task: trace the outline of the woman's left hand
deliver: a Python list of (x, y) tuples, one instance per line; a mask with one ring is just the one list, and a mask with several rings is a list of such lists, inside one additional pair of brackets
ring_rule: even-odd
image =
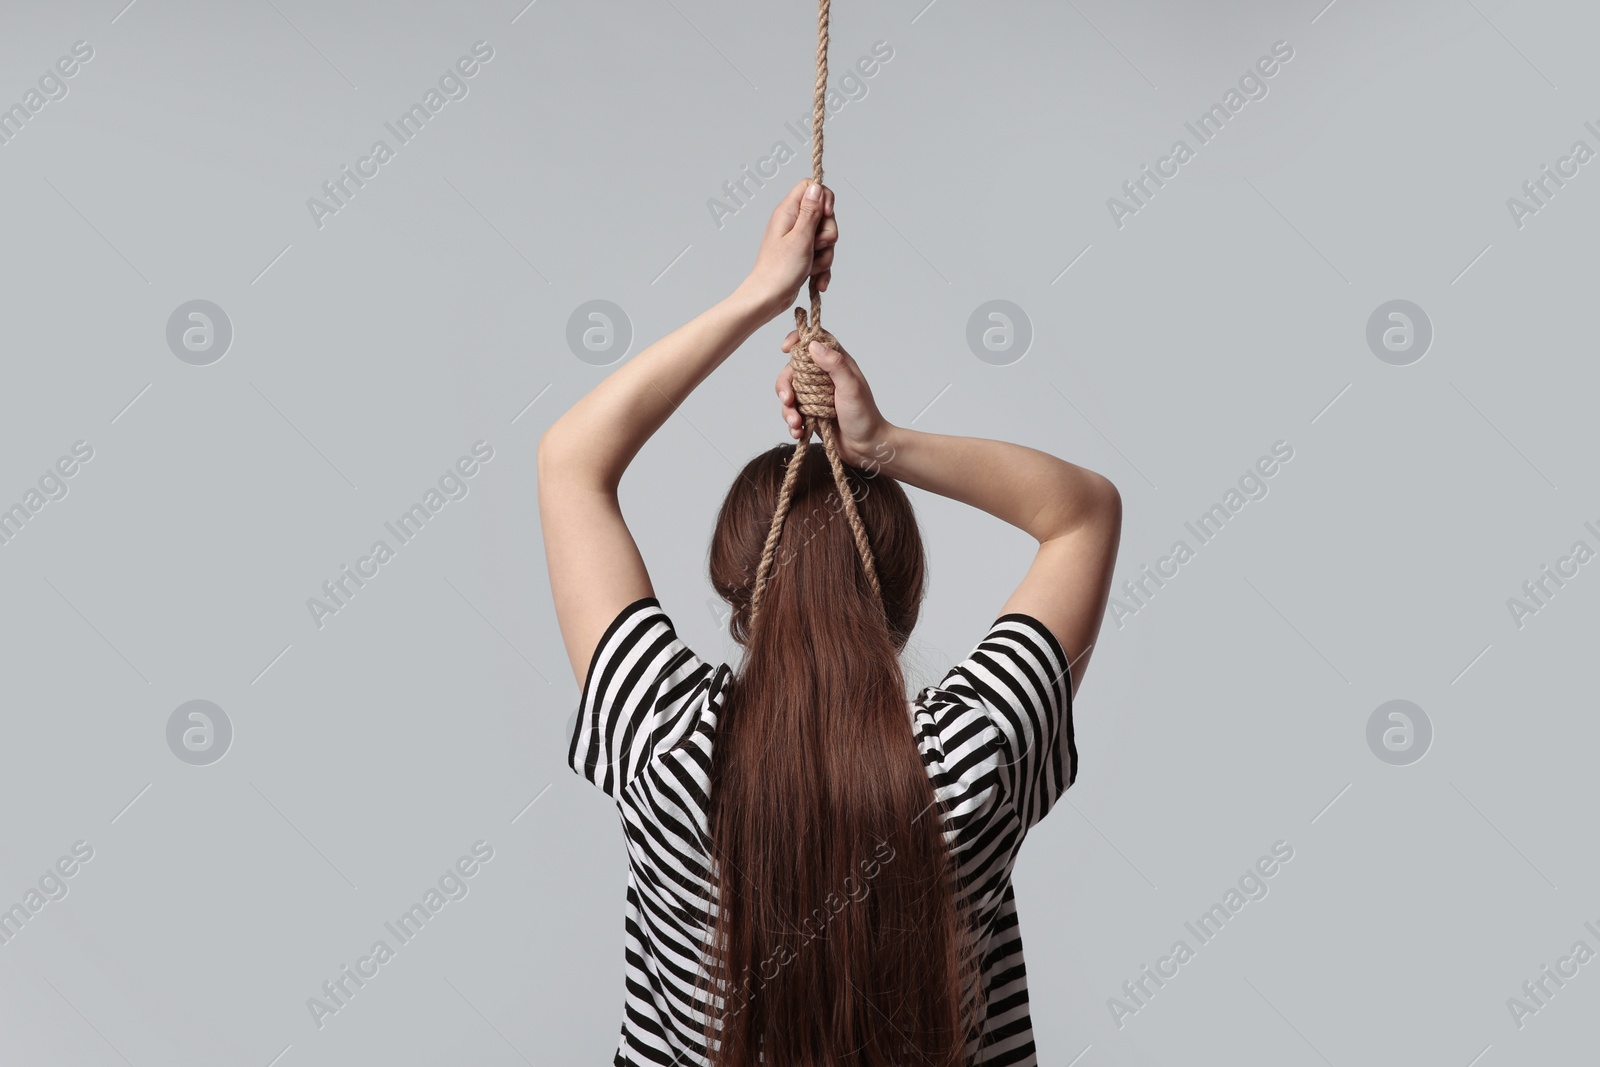
[(814, 184), (808, 178), (794, 187), (775, 208), (765, 231), (755, 265), (745, 283), (775, 315), (792, 304), (800, 287), (813, 276), (817, 277), (819, 289), (825, 291), (829, 284), (838, 228), (833, 215), (834, 193), (825, 186), (816, 186), (817, 194), (814, 199), (807, 194)]

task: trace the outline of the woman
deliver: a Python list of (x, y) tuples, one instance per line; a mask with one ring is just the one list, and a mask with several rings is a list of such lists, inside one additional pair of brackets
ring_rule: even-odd
[[(614, 1063), (792, 1067), (1035, 1063), (1025, 973), (1010, 874), (1021, 840), (1076, 777), (1071, 710), (1106, 604), (1120, 527), (1120, 496), (1104, 477), (1022, 445), (920, 432), (888, 423), (849, 353), (813, 344), (812, 357), (833, 379), (841, 452), (871, 548), (882, 597), (871, 590), (822, 449), (808, 450), (757, 618), (751, 618), (752, 587), (792, 444), (757, 455), (734, 480), (718, 517), (710, 553), (711, 581), (731, 607), (730, 632), (745, 648), (739, 669), (703, 662), (674, 633), (618, 506), (617, 487), (631, 459), (689, 393), (815, 276), (826, 290), (838, 234), (831, 190), (802, 181), (773, 212), (751, 274), (725, 299), (621, 366), (546, 430), (539, 447), (539, 506), (556, 612), (582, 699), (568, 763), (617, 802), (628, 844), (625, 1016)], [(897, 659), (919, 615), (924, 569), (921, 536), (901, 482), (975, 506), (1027, 532), (1039, 542), (1032, 564), (971, 656), (909, 701)], [(787, 365), (775, 385), (792, 438), (803, 432)]]

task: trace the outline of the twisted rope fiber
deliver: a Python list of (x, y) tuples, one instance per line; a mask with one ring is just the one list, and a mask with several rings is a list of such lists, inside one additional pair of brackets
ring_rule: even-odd
[[(837, 350), (839, 342), (821, 326), (821, 296), (816, 275), (811, 276), (808, 287), (810, 315), (802, 308), (794, 308), (798, 339), (790, 354), (796, 404), (803, 418), (801, 434), (788, 463), (761, 558), (752, 595), (751, 618), (752, 632), (771, 573), (776, 551), (813, 431), (820, 436), (870, 588), (881, 603), (882, 592), (867, 533), (848, 482), (838, 445), (838, 430), (832, 378), (815, 363), (808, 350), (814, 340)], [(823, 133), (828, 70), (830, 0), (819, 0), (817, 53), (813, 105), (812, 181), (820, 185), (823, 180)]]

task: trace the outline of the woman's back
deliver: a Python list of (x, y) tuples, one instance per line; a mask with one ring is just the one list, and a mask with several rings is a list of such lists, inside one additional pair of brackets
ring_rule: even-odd
[[(605, 632), (589, 667), (568, 764), (615, 800), (624, 825), (629, 859), (625, 917), (626, 1009), (615, 1064), (709, 1063), (704, 1035), (708, 1010), (704, 970), (715, 914), (708, 812), (718, 721), (734, 676), (730, 666), (707, 664), (682, 642), (656, 598), (646, 596), (623, 609)], [(950, 670), (938, 685), (920, 691), (908, 709), (917, 746), (938, 803), (927, 815), (940, 820), (959, 886), (958, 910), (975, 932), (982, 996), (979, 1032), (967, 1050), (973, 1064), (1031, 1064), (1035, 1062), (1022, 941), (1011, 883), (1012, 866), (1024, 836), (1073, 782), (1077, 770), (1067, 657), (1050, 630), (1029, 615), (1014, 612), (998, 618), (970, 656)], [(819, 948), (837, 914), (864, 905), (896, 854), (880, 845), (865, 853), (823, 908), (807, 918), (758, 969), (747, 997)]]

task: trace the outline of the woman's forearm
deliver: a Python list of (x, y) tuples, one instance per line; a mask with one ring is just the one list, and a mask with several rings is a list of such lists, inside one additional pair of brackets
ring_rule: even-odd
[(989, 439), (933, 434), (905, 428), (888, 427), (881, 469), (902, 482), (971, 505), (1023, 530), (1041, 543), (1071, 532), (1104, 512), (1115, 501), (1116, 491), (1109, 481), (1099, 474), (1030, 447)]
[(722, 301), (648, 347), (603, 380), (545, 431), (540, 448), (541, 477), (555, 476), (581, 478), (613, 491), (633, 457), (686, 397), (740, 345), (780, 310), (746, 284), (742, 285)]

